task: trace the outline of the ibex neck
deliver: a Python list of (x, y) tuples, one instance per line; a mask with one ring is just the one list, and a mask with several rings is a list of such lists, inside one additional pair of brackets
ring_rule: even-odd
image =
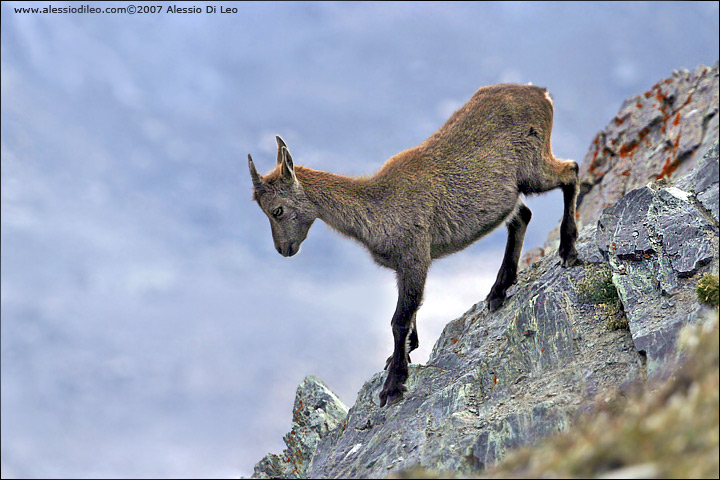
[(300, 166), (295, 166), (295, 173), (308, 199), (316, 206), (319, 218), (339, 232), (367, 243), (371, 223), (375, 208), (375, 204), (369, 179), (348, 177), (327, 172), (314, 170)]

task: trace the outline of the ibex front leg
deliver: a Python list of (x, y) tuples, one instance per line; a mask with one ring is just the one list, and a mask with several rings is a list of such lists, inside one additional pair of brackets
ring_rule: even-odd
[(564, 211), (560, 231), (560, 243), (558, 251), (563, 267), (572, 267), (578, 263), (578, 255), (575, 244), (578, 234), (575, 218), (578, 187), (578, 164), (571, 160), (558, 160), (549, 153), (545, 158), (545, 162), (540, 171), (540, 175), (535, 179), (536, 183), (530, 193), (538, 193), (548, 191), (558, 187), (562, 187), (564, 202)]
[(414, 317), (421, 303), (427, 271), (427, 267), (421, 261), (412, 265), (398, 270), (398, 288), (399, 294), (397, 306), (392, 321), (392, 328), (394, 339), (394, 350), (387, 367), (388, 373), (384, 386), (379, 396), (381, 408), (388, 403), (393, 404), (402, 399), (404, 393), (407, 389), (404, 384), (408, 376), (408, 336), (412, 329)]

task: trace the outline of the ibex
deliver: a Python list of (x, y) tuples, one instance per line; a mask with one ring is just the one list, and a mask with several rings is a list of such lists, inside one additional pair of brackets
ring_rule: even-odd
[(379, 398), (381, 407), (402, 400), (408, 373), (409, 353), (418, 347), (416, 313), (421, 303), (428, 269), (433, 260), (463, 249), (507, 220), (508, 239), (500, 270), (486, 300), (489, 311), (502, 307), (508, 288), (516, 281), (519, 257), (531, 212), (520, 198), (520, 194), (534, 194), (561, 187), (565, 198), (559, 252), (564, 268), (577, 262), (575, 211), (579, 166), (573, 161), (556, 159), (551, 152), (550, 140), (553, 118), (553, 103), (546, 89), (530, 85), (502, 84), (480, 88), (466, 104), (454, 113), (444, 125), (420, 145), (397, 154), (385, 163), (377, 173), (368, 177), (348, 177), (295, 165), (285, 142), (278, 135), (277, 165), (268, 175), (259, 175), (249, 154), (249, 167), (254, 189), (254, 199), (269, 218), (275, 249), (286, 258), (297, 253), (315, 219), (320, 219), (341, 233), (357, 240), (367, 247), (376, 263), (396, 271), (399, 296), (391, 324), (394, 338), (394, 351), (385, 366), (388, 374)]

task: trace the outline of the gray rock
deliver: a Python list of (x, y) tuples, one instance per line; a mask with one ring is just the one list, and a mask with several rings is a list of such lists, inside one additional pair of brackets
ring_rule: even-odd
[(711, 213), (712, 217), (716, 223), (720, 222), (718, 213), (719, 207), (719, 202), (718, 189), (713, 189), (696, 196), (701, 205)]
[[(718, 243), (717, 206), (711, 211), (699, 199), (695, 202), (694, 195), (698, 190), (707, 198), (718, 197), (717, 162), (718, 150), (716, 141), (693, 172), (676, 182), (690, 191), (685, 191), (673, 186), (652, 185), (630, 192), (615, 205), (605, 210), (598, 221), (597, 237), (599, 248), (607, 252), (613, 271), (613, 279), (625, 309), (636, 350), (647, 355), (648, 373), (653, 374), (663, 365), (674, 346), (674, 339), (679, 329), (688, 322), (696, 320), (699, 311), (694, 290), (697, 284), (698, 272), (717, 271)], [(703, 207), (712, 214), (712, 218), (703, 212)], [(631, 232), (641, 232), (634, 237)]]
[(708, 263), (713, 257), (715, 249), (712, 247), (717, 244), (716, 226), (702, 216), (690, 202), (690, 194), (673, 187), (660, 189), (655, 198), (650, 214), (656, 216), (656, 221), (653, 229), (655, 237), (662, 245), (672, 264), (673, 270), (677, 272), (679, 276), (690, 276), (696, 272), (699, 267)]
[(694, 183), (692, 187), (698, 201), (703, 208), (708, 211), (711, 217), (717, 225), (719, 221), (718, 184), (718, 144), (717, 141), (700, 162), (701, 168), (697, 169), (697, 173), (693, 178)]
[(616, 204), (605, 209), (597, 223), (596, 235), (598, 248), (603, 252), (612, 252), (621, 258), (637, 258), (654, 251), (646, 224), (646, 219), (655, 194), (650, 187), (644, 187), (630, 192)]
[(308, 375), (298, 387), (294, 404), (291, 431), (285, 435), (284, 440), (287, 447), (281, 455), (269, 454), (256, 464), (252, 478), (306, 478), (312, 466), (312, 459), (319, 443), (331, 431), (341, 429), (349, 410), (336, 395), (317, 377)]

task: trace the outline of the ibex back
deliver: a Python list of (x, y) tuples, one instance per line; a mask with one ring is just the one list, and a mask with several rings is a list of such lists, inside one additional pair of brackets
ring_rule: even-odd
[(463, 249), (501, 224), (507, 222), (508, 240), (501, 268), (486, 300), (488, 308), (493, 311), (502, 306), (508, 289), (516, 279), (519, 257), (531, 212), (520, 198), (520, 194), (540, 193), (559, 187), (564, 191), (564, 205), (559, 252), (563, 266), (572, 266), (577, 261), (575, 211), (578, 166), (575, 161), (556, 160), (551, 151), (550, 141), (553, 117), (553, 103), (544, 88), (528, 85), (502, 84), (482, 88), (436, 132), (422, 144), (393, 156), (377, 173), (369, 177), (351, 178), (295, 165), (285, 143), (278, 135), (277, 166), (268, 174), (260, 177), (249, 155), (249, 166), (254, 188), (254, 198), (269, 218), (275, 247), (284, 257), (296, 254), (314, 220), (319, 218), (341, 233), (356, 239), (366, 246), (377, 263), (396, 271), (399, 296), (391, 324), (394, 337), (394, 351), (386, 363), (388, 374), (380, 396), (380, 406), (402, 399), (408, 373), (409, 353), (418, 346), (415, 318), (422, 299), (427, 272), (432, 260)]

